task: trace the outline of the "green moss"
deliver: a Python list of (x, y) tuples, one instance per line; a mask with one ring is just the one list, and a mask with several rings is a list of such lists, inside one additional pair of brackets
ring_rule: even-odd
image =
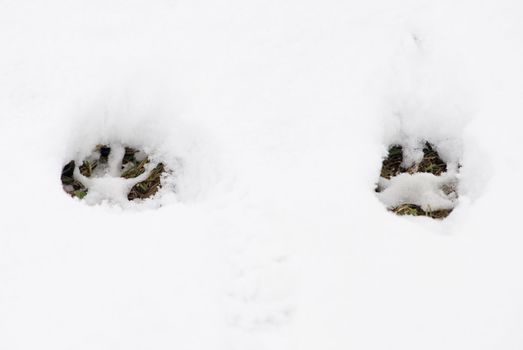
[(80, 198), (78, 199), (82, 199), (87, 195), (87, 191), (78, 190), (73, 192), (73, 196)]

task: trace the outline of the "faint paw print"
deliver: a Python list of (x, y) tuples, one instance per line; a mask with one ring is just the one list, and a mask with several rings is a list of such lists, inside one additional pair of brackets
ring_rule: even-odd
[(173, 173), (161, 162), (152, 160), (142, 151), (116, 143), (109, 145), (98, 145), (93, 152), (78, 165), (74, 159), (62, 167), (61, 180), (64, 191), (73, 197), (85, 200), (89, 204), (94, 204), (106, 201), (113, 203), (123, 203), (129, 201), (142, 200), (154, 197), (162, 187), (162, 181)]

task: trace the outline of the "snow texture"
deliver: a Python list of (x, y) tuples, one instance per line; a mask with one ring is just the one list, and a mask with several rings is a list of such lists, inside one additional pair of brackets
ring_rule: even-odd
[[(2, 0), (0, 4), (0, 148), (2, 152), (0, 230), (0, 349), (102, 350), (106, 349), (273, 350), (399, 349), (404, 350), (523, 349), (523, 294), (520, 210), (522, 162), (523, 26), (523, 2), (512, 0), (371, 0), (367, 1), (313, 0), (126, 0)], [(63, 193), (59, 172), (69, 160), (86, 158), (97, 144), (126, 144), (176, 166), (176, 192), (147, 207), (131, 210), (107, 203), (89, 206)], [(457, 207), (443, 222), (424, 217), (399, 217), (388, 212), (374, 191), (388, 146), (401, 143), (408, 151), (406, 162), (418, 160), (420, 140), (431, 142), (452, 171), (460, 164)], [(392, 180), (433, 197), (421, 204), (433, 205), (438, 193), (435, 179), (425, 186), (416, 175)], [(121, 189), (106, 182), (118, 194)]]

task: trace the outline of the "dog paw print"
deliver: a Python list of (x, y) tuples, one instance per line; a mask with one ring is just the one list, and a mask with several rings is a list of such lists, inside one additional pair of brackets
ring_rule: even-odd
[(162, 187), (162, 181), (172, 173), (163, 163), (151, 159), (147, 154), (137, 149), (119, 144), (98, 145), (93, 152), (79, 164), (73, 159), (62, 168), (61, 180), (64, 191), (74, 197), (84, 200), (89, 204), (100, 203), (104, 201), (119, 203), (141, 200), (154, 197)]
[(388, 155), (383, 161), (380, 176), (376, 190), (378, 197), (387, 209), (399, 215), (425, 216), (437, 219), (444, 219), (450, 214), (457, 203), (458, 196), (457, 191), (457, 170), (450, 170), (433, 146), (428, 141), (423, 144), (421, 159), (408, 162), (404, 157), (405, 150), (399, 145), (390, 146)]

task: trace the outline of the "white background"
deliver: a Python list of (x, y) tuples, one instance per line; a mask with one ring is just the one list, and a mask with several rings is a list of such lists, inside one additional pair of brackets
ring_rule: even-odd
[[(173, 349), (294, 350), (363, 349), (522, 349), (523, 307), (521, 203), (523, 82), (523, 6), (520, 1), (306, 0), (40, 1), (0, 0), (0, 349)], [(63, 194), (59, 178), (62, 166), (78, 153), (103, 140), (140, 143), (181, 161), (176, 197), (158, 209), (126, 210), (108, 205), (90, 207)], [(443, 148), (442, 155), (461, 163), (460, 203), (449, 218), (442, 222), (421, 218), (400, 218), (388, 213), (373, 192), (387, 146), (403, 137), (426, 138)]]

